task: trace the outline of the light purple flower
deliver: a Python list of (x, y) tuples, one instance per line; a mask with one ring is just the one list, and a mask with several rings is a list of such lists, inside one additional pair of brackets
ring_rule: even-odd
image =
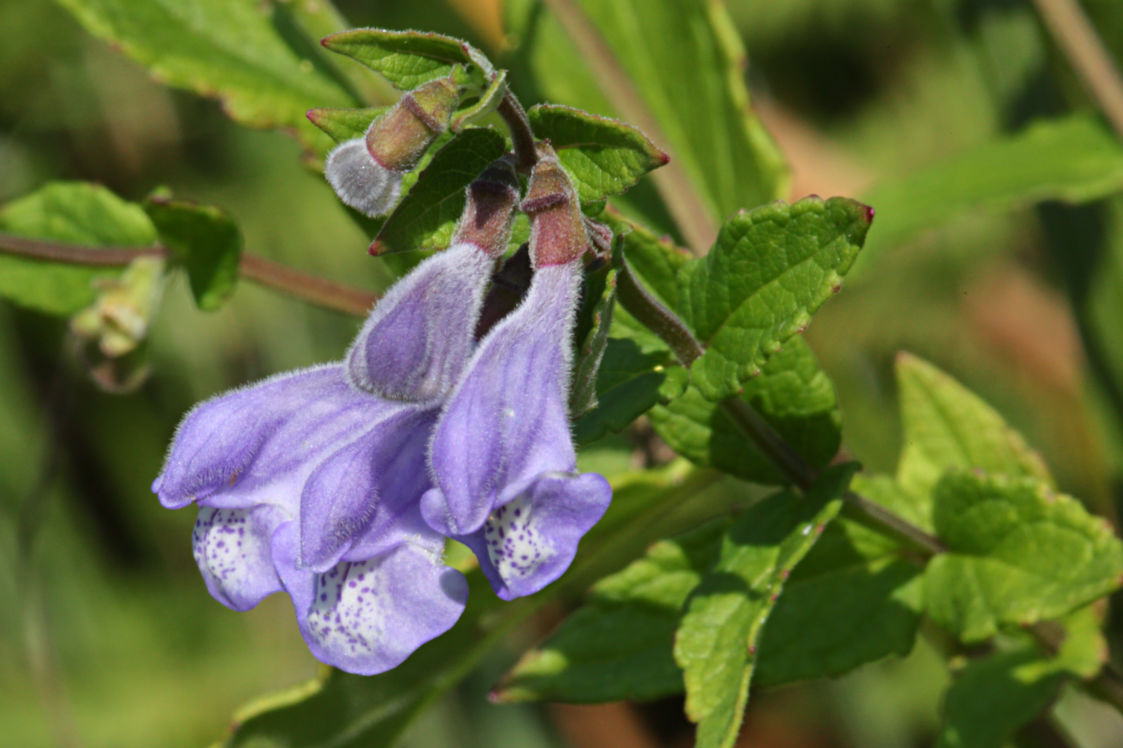
[(444, 538), (426, 526), (419, 515), (418, 498), (430, 486), (425, 449), (439, 409), (471, 352), (472, 337), (493, 258), (474, 244), (461, 243), (427, 260), (397, 284), (374, 309), (343, 363), (290, 372), (211, 399), (194, 408), (179, 426), (163, 470), (152, 485), (162, 504), (172, 509), (195, 503), (201, 508), (193, 537), (194, 554), (211, 595), (234, 610), (247, 610), (271, 593), (285, 589), (292, 598), (301, 630), (312, 652), (324, 662), (358, 673), (375, 673), (394, 667), (417, 647), (451, 627), (465, 606), (468, 585), (460, 573), (441, 564)]
[[(524, 209), (532, 213), (531, 259), (538, 265), (530, 287), (520, 306), (496, 325), (480, 343), (437, 423), (429, 455), (435, 486), (423, 495), (420, 508), (429, 527), (465, 543), (473, 550), (497, 594), (504, 600), (531, 594), (558, 578), (574, 559), (579, 540), (604, 514), (612, 497), (609, 484), (601, 475), (576, 473), (576, 455), (569, 430), (568, 387), (571, 374), (571, 339), (580, 289), (585, 238), (575, 194), (556, 161), (543, 159), (535, 170)], [(560, 184), (566, 190), (560, 197), (552, 189)], [(539, 195), (544, 184), (551, 188), (550, 194)]]

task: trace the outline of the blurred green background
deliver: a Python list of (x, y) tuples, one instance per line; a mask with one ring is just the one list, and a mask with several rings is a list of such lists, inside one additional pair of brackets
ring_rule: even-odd
[[(64, 347), (65, 322), (0, 304), (0, 567), (0, 744), (9, 745), (171, 746), (204, 744), (220, 737), (236, 707), (263, 693), (299, 683), (317, 671), (295, 628), (288, 599), (278, 595), (248, 614), (233, 614), (210, 599), (198, 577), (188, 544), (194, 513), (163, 511), (149, 490), (178, 417), (200, 398), (271, 373), (340, 356), (358, 323), (242, 283), (232, 302), (214, 315), (197, 312), (182, 277), (169, 287), (150, 336), (151, 378), (136, 394), (106, 395), (91, 384)], [(1041, 449), (1063, 488), (1113, 520), (1123, 505), (1123, 206), (1118, 199), (1078, 207), (1046, 204), (997, 215), (975, 213), (860, 262), (856, 279), (818, 315), (807, 336), (840, 390), (846, 449), (872, 470), (892, 471), (900, 441), (891, 368), (894, 353), (905, 348), (932, 360), (992, 402)], [(749, 51), (748, 80), (759, 112), (793, 166), (793, 198), (811, 193), (855, 196), (1046, 115), (1089, 108), (1087, 97), (1025, 0), (729, 0), (728, 6)], [(167, 185), (178, 196), (223, 207), (241, 222), (248, 250), (320, 274), (377, 290), (390, 276), (365, 250), (369, 240), (344, 215), (320, 175), (302, 165), (300, 148), (282, 133), (246, 131), (226, 120), (217, 103), (163, 87), (132, 61), (85, 33), (64, 9), (43, 0), (3, 0), (0, 17), (0, 204), (54, 179), (95, 180), (131, 200)], [(933, 646), (922, 641), (907, 660), (869, 666), (843, 679), (753, 696), (743, 746), (896, 746), (929, 745), (947, 673)], [(558, 619), (555, 608), (419, 721), (410, 744), (467, 746), (690, 745), (691, 734), (675, 701), (637, 707), (494, 707), (486, 702), (486, 691), (519, 652)], [(464, 37), (503, 60), (499, 0), (338, 1), (351, 24), (430, 29)], [(1123, 719), (1081, 696), (1066, 692), (1057, 711), (1062, 725), (1084, 746), (1123, 746)], [(1116, 0), (1087, 0), (1084, 6), (1117, 59), (1123, 58), (1123, 5)], [(616, 438), (591, 450), (582, 459), (628, 461), (628, 441)]]

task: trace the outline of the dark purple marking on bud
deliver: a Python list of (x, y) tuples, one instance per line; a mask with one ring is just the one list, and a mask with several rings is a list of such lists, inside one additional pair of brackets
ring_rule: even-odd
[(872, 206), (866, 205), (864, 206), (865, 212), (865, 218), (867, 223), (872, 223), (876, 213), (875, 209)]
[(452, 243), (469, 243), (493, 258), (500, 258), (506, 251), (509, 243), (515, 211), (518, 201), (518, 180), (512, 158), (505, 156), (490, 164), (479, 177), (468, 186), (466, 203), (452, 238)]
[(533, 216), (533, 215), (555, 207), (567, 204), (569, 200), (568, 196), (563, 193), (552, 193), (533, 198), (528, 198), (522, 202), (521, 207), (522, 211)]

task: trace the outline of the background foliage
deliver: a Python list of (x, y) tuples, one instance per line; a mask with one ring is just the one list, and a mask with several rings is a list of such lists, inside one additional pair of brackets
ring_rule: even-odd
[[(731, 212), (779, 197), (846, 194), (872, 204), (879, 214), (841, 294), (819, 312), (805, 336), (836, 388), (845, 453), (862, 459), (864, 494), (892, 502), (896, 491), (933, 491), (932, 523), (952, 548), (930, 575), (976, 573), (982, 589), (1009, 592), (1010, 581), (986, 563), (993, 536), (960, 522), (955, 498), (975, 491), (1025, 517), (1059, 517), (1091, 559), (1075, 580), (1016, 579), (1042, 593), (1044, 618), (1063, 612), (1075, 590), (1109, 591), (1101, 529), (1019, 479), (938, 472), (964, 454), (996, 471), (1045, 479), (1114, 523), (1123, 503), (1123, 153), (1028, 3), (981, 0), (729, 0), (713, 34), (697, 33), (702, 4), (656, 1), (414, 0), (408, 3), (335, 3), (348, 25), (430, 29), (467, 38), (507, 68), (523, 103), (558, 102), (637, 123), (673, 160), (617, 200), (611, 221), (640, 218), (678, 242), (706, 246)], [(0, 682), (0, 720), (12, 745), (200, 745), (224, 734), (233, 706), (307, 680), (317, 673), (280, 596), (247, 614), (232, 614), (207, 597), (186, 546), (192, 516), (162, 510), (148, 490), (175, 421), (194, 401), (235, 384), (340, 354), (356, 329), (355, 321), (234, 280), (230, 271), (243, 248), (325, 276), (378, 290), (400, 267), (363, 252), (373, 235), (348, 218), (306, 159), (331, 145), (303, 109), (390, 103), (393, 91), (355, 64), (338, 64), (308, 41), (344, 26), (328, 4), (6, 0), (0, 11), (0, 231), (31, 231), (60, 193), (116, 228), (114, 233), (58, 236), (93, 244), (145, 244), (155, 235), (186, 258), (151, 325), (146, 354), (154, 374), (136, 394), (118, 398), (92, 386), (64, 346), (65, 321), (35, 311), (88, 284), (91, 270), (61, 272), (44, 291), (0, 263), (0, 290), (25, 304), (0, 306), (0, 507)], [(505, 746), (688, 744), (692, 734), (674, 678), (708, 642), (687, 637), (655, 659), (633, 639), (637, 682), (607, 685), (655, 704), (590, 707), (488, 704), (486, 695), (525, 650), (541, 642), (596, 579), (590, 603), (663, 643), (678, 611), (721, 605), (720, 589), (685, 597), (711, 565), (747, 579), (762, 568), (769, 586), (806, 551), (780, 600), (815, 600), (843, 574), (854, 590), (895, 602), (867, 621), (856, 598), (853, 629), (824, 627), (820, 638), (783, 641), (782, 625), (764, 629), (752, 700), (741, 744), (826, 746), (993, 745), (1019, 725), (994, 716), (1032, 712), (1056, 697), (1055, 721), (1034, 723), (1016, 738), (1031, 746), (1065, 732), (1081, 746), (1119, 745), (1123, 719), (1066, 684), (1094, 669), (1102, 650), (1043, 657), (1024, 641), (970, 664), (949, 636), (930, 625), (910, 650), (923, 601), (917, 569), (891, 544), (851, 521), (837, 521), (812, 550), (783, 544), (779, 560), (737, 553), (738, 527), (705, 525), (688, 536), (646, 545), (764, 494), (759, 487), (673, 463), (620, 483), (604, 533), (636, 523), (614, 551), (599, 553), (596, 535), (564, 595), (516, 609), (488, 652), (469, 635), (456, 659), (420, 653), (414, 667), (438, 680), (466, 668), (472, 674), (404, 732), (405, 743)], [(693, 390), (649, 418), (679, 453), (746, 479), (771, 482), (760, 464), (728, 458), (711, 404)], [(643, 431), (602, 437), (632, 415), (597, 410), (578, 422), (583, 468), (621, 475), (660, 458), (637, 449)], [(775, 413), (818, 464), (835, 451), (807, 421), (837, 428), (836, 400), (801, 343), (783, 349), (811, 396), (799, 413)], [(1027, 615), (1012, 601), (991, 594), (984, 612), (949, 595), (928, 616), (970, 641)], [(551, 680), (551, 651), (539, 649), (496, 694), (509, 702), (544, 694), (565, 698), (599, 680)], [(1007, 422), (1040, 450), (1048, 469), (1025, 453), (1021, 436), (979, 442), (914, 430), (949, 402), (979, 434), (1006, 434)], [(711, 323), (688, 314), (691, 286), (674, 284), (674, 255), (659, 255), (672, 269), (644, 280), (703, 335)], [(1123, 54), (1123, 9), (1110, 0), (1083, 3), (1118, 60)], [(585, 196), (620, 192), (596, 164), (561, 149)], [(321, 696), (338, 725), (350, 724), (354, 683), (335, 675)], [(766, 369), (748, 397), (764, 411), (792, 386)], [(630, 509), (669, 485), (672, 512), (645, 526)], [(430, 694), (424, 689), (394, 703), (380, 719), (394, 732)], [(767, 689), (890, 653), (901, 655), (831, 679)], [(792, 601), (775, 607), (772, 620), (796, 630), (815, 614)], [(748, 528), (798, 521), (769, 513), (767, 501), (744, 512)], [(176, 232), (185, 211), (206, 212), (206, 240)], [(657, 380), (612, 382), (641, 399), (674, 379), (669, 370)], [(210, 275), (191, 270), (192, 242), (220, 254)], [(628, 355), (667, 360), (660, 343), (639, 333)], [(413, 222), (386, 228), (387, 244), (421, 241)], [(1083, 610), (1065, 624), (1096, 640), (1097, 613)], [(608, 53), (565, 10), (579, 8), (608, 41)], [(703, 722), (714, 709), (704, 685), (686, 709)], [(634, 234), (629, 252), (659, 254), (659, 236)], [(728, 361), (712, 360), (704, 384), (721, 393)], [(903, 348), (949, 372), (994, 410), (918, 359), (896, 359)], [(581, 613), (553, 641), (583, 642)], [(1046, 539), (1003, 547), (1017, 562)], [(854, 661), (828, 659), (845, 632)], [(760, 119), (744, 118), (744, 75)], [(107, 189), (58, 184), (27, 198), (47, 182), (94, 181)], [(217, 79), (228, 85), (219, 103), (193, 94), (214, 92)], [(1107, 617), (1107, 641), (1119, 644), (1117, 615)], [(551, 109), (533, 110), (536, 126), (551, 127)], [(980, 703), (978, 693), (1006, 693), (1008, 703)], [(367, 697), (385, 699), (395, 683), (379, 683)], [(123, 55), (86, 31), (115, 40)], [(740, 374), (760, 361), (731, 362)]]

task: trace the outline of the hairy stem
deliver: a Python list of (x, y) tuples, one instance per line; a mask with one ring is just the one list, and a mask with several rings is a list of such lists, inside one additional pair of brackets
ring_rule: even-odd
[[(618, 270), (618, 301), (634, 316), (663, 340), (687, 368), (704, 352), (704, 348), (681, 319), (657, 300), (639, 283), (627, 262), (622, 260)], [(719, 404), (738, 426), (794, 485), (805, 491), (815, 484), (818, 472), (792, 448), (751, 405), (734, 395)], [(843, 496), (845, 512), (854, 520), (903, 540), (929, 557), (948, 550), (939, 539), (871, 500), (853, 491), (847, 491)], [(1090, 694), (1110, 704), (1123, 714), (1123, 675), (1108, 662), (1097, 675), (1083, 684)], [(1064, 628), (1050, 622), (1041, 622), (1026, 628), (1044, 649), (1052, 653), (1058, 652), (1064, 636)]]
[[(681, 319), (650, 294), (638, 281), (626, 260), (621, 258), (617, 276), (618, 300), (628, 311), (664, 341), (684, 366), (688, 367), (704, 353), (704, 348)], [(805, 491), (814, 485), (818, 473), (797, 451), (793, 449), (749, 403), (736, 395), (721, 401), (720, 406), (734, 422), (794, 485)], [(866, 522), (895, 535), (929, 554), (945, 550), (938, 539), (874, 502), (850, 490), (844, 496), (849, 512), (860, 516)]]
[[(324, 308), (361, 317), (366, 315), (378, 296), (361, 289), (339, 283), (292, 268), (245, 251), (241, 257), (239, 268), (242, 277), (260, 285)], [(125, 266), (138, 257), (153, 256), (168, 257), (169, 251), (162, 247), (91, 247), (67, 243), (35, 239), (0, 233), (0, 253), (20, 256), (39, 260), (94, 267)]]
[(504, 119), (511, 135), (517, 162), (515, 167), (522, 172), (529, 172), (537, 160), (537, 150), (535, 146), (535, 139), (525, 110), (515, 95), (508, 89), (501, 100), (496, 112)]

